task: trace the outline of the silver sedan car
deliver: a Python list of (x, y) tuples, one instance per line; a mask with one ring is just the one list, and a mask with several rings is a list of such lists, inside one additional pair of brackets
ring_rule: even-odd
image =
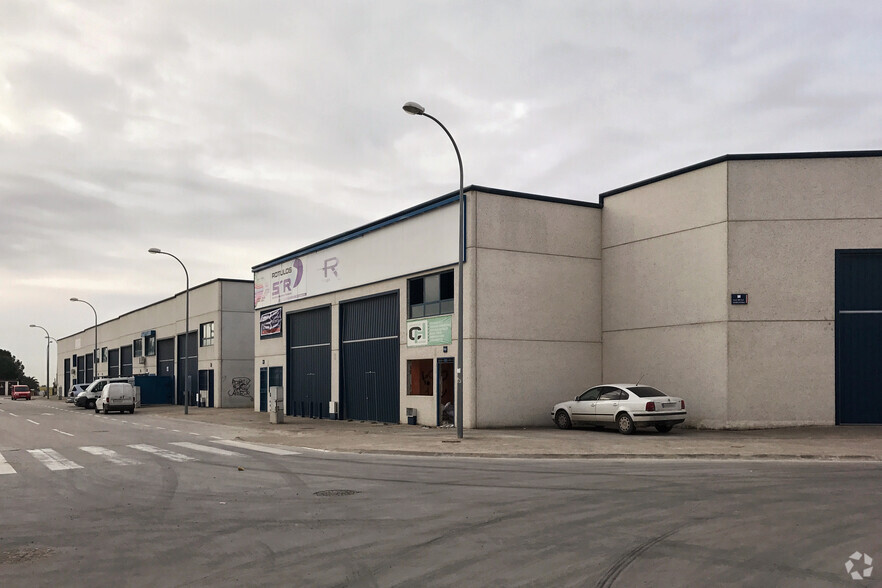
[(684, 399), (669, 396), (651, 386), (630, 384), (612, 384), (593, 387), (569, 401), (556, 404), (552, 411), (552, 418), (560, 429), (569, 429), (574, 425), (588, 425), (617, 427), (622, 434), (631, 434), (639, 427), (653, 426), (661, 433), (667, 433), (676, 425), (685, 421), (687, 415)]

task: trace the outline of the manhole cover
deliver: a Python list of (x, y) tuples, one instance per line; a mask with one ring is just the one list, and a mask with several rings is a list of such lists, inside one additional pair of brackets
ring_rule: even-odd
[(360, 492), (354, 490), (340, 489), (333, 489), (331, 490), (326, 490), (315, 492), (314, 495), (319, 496), (325, 497), (340, 496), (345, 496), (354, 495)]

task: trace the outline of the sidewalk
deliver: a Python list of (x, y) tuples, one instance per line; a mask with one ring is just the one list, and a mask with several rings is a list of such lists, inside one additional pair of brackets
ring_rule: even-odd
[(666, 435), (657, 434), (654, 429), (639, 430), (635, 435), (625, 436), (613, 430), (577, 429), (564, 431), (553, 428), (466, 429), (461, 440), (457, 439), (455, 429), (352, 421), (334, 421), (285, 416), (284, 424), (270, 424), (268, 414), (255, 412), (251, 409), (219, 409), (189, 407), (189, 415), (183, 415), (183, 406), (144, 406), (139, 413), (217, 424), (235, 428), (236, 437), (246, 441), (340, 452), (387, 454), (492, 457), (573, 458), (638, 458), (661, 459), (679, 458), (722, 459), (791, 459), (852, 460), (882, 462), (882, 426), (818, 427), (748, 430), (699, 430), (676, 427)]

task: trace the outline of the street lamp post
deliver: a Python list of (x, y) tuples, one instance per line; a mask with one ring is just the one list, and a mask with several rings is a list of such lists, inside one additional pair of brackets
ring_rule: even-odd
[(93, 361), (93, 381), (97, 379), (98, 349), (98, 323), (97, 312), (91, 303), (73, 296), (69, 301), (77, 302), (81, 302), (88, 305), (93, 311), (95, 323), (94, 324), (94, 338)]
[(39, 325), (34, 324), (30, 324), (29, 327), (42, 329), (46, 334), (47, 341), (46, 364), (46, 396), (48, 400), (49, 394), (49, 384), (50, 362), (50, 342), (51, 338), (47, 330), (43, 327)]
[(463, 166), (461, 156), (457, 145), (453, 137), (446, 127), (436, 118), (425, 112), (425, 108), (414, 102), (406, 102), (403, 107), (404, 111), (413, 115), (425, 116), (438, 124), (447, 135), (453, 145), (459, 165), (459, 235), (458, 244), (459, 248), (458, 263), (458, 302), (457, 309), (458, 319), (457, 370), (456, 409), (456, 421), (457, 437), (463, 439), (463, 386), (464, 370), (463, 341), (464, 337), (463, 322), (463, 266), (465, 250), (464, 236), (465, 232), (465, 218), (463, 184)]
[(175, 259), (181, 265), (185, 272), (186, 284), (185, 319), (185, 342), (184, 365), (184, 373), (185, 391), (184, 414), (188, 414), (190, 390), (190, 384), (188, 364), (189, 364), (189, 342), (190, 338), (189, 319), (189, 275), (186, 267), (182, 261), (177, 257), (170, 253), (154, 247), (147, 251), (152, 254), (162, 254), (167, 255)]

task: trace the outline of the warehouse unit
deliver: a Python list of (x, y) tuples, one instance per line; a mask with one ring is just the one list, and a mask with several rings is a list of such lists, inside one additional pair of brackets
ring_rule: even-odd
[(690, 425), (713, 427), (738, 427), (882, 423), (882, 224), (882, 151), (725, 156), (600, 195), (603, 209), (603, 375), (605, 381), (643, 380), (687, 399)]
[[(457, 332), (458, 193), (447, 195), (254, 267), (255, 381), (259, 382), (254, 410), (266, 410), (269, 387), (281, 386), (285, 411), (288, 415), (442, 425), (453, 421), (457, 360), (464, 365), (464, 424), (466, 428), (548, 424), (548, 409), (564, 390), (568, 394), (601, 377), (600, 278), (600, 208), (597, 204), (470, 186), (465, 195), (464, 333)], [(457, 338), (463, 336), (464, 358), (456, 358)]]
[(66, 391), (75, 383), (88, 383), (97, 377), (138, 376), (154, 375), (166, 377), (171, 387), (151, 402), (184, 404), (185, 371), (190, 379), (190, 404), (195, 406), (198, 401), (208, 406), (219, 407), (251, 406), (254, 395), (252, 377), (254, 360), (253, 317), (253, 281), (219, 279), (190, 288), (189, 294), (190, 316), (189, 346), (185, 325), (186, 291), (97, 325), (97, 351), (93, 354), (96, 336), (94, 327), (58, 340), (58, 381), (63, 383)]

